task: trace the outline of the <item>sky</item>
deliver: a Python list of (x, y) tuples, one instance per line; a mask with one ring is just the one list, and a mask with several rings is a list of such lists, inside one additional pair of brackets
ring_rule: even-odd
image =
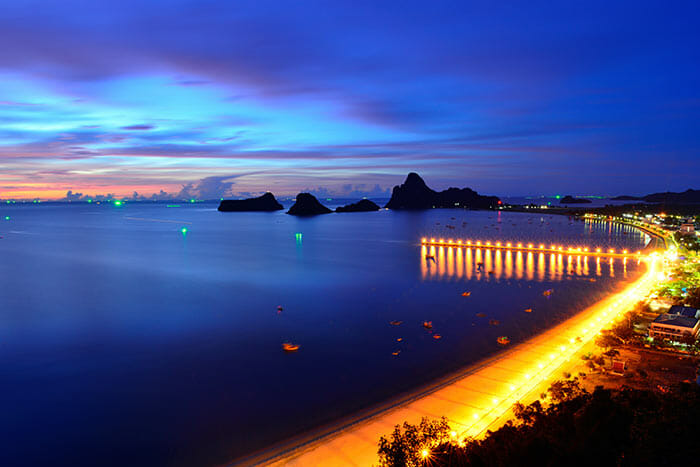
[(433, 189), (468, 186), (482, 193), (509, 196), (533, 194), (638, 194), (700, 187), (700, 30), (695, 24), (700, 8), (696, 2), (524, 1), (309, 1), (171, 1), (36, 1), (0, 2), (0, 198), (62, 198), (100, 195), (213, 198), (254, 194), (270, 190), (282, 196), (308, 190), (340, 196), (385, 195), (411, 171), (419, 172)]

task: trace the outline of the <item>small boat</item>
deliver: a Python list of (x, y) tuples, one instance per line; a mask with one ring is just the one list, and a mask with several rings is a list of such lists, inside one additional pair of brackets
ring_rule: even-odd
[(524, 310), (526, 313), (530, 313), (532, 312), (532, 308), (528, 308)]
[(277, 313), (281, 313), (283, 311), (283, 307), (281, 306), (277, 306)]
[(500, 325), (500, 321), (495, 319), (491, 319), (490, 321), (489, 319), (489, 324), (493, 326), (497, 326)]
[(432, 326), (432, 321), (424, 321), (422, 325), (423, 325), (424, 328), (428, 329), (432, 329), (433, 325)]
[(435, 339), (440, 339), (442, 336), (438, 334), (434, 334), (432, 337)]
[(390, 321), (390, 323), (389, 324), (393, 326), (398, 326), (402, 324), (402, 321)]
[(283, 350), (288, 353), (295, 352), (299, 350), (300, 346), (297, 344), (293, 344), (289, 342), (286, 342), (282, 344), (282, 346)]
[(462, 296), (465, 297), (469, 297), (471, 294), (471, 292), (466, 291), (462, 293)]
[(425, 257), (426, 261), (428, 261), (433, 260), (431, 261), (436, 262), (435, 256), (433, 255), (426, 255)]
[(543, 295), (548, 297), (549, 295), (550, 297), (553, 292), (553, 289), (548, 289), (543, 292)]
[(501, 336), (497, 338), (497, 342), (502, 345), (506, 345), (510, 343), (510, 339), (506, 336)]

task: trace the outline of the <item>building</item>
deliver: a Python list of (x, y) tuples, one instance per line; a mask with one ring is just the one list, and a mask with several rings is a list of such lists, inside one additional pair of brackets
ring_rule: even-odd
[(679, 229), (680, 232), (686, 234), (691, 234), (695, 233), (694, 224), (691, 222), (685, 222), (683, 223), (682, 223)]
[(700, 310), (694, 308), (681, 306), (671, 306), (668, 312), (657, 317), (651, 324), (649, 330), (649, 336), (655, 338), (677, 340), (691, 336), (697, 338), (700, 327)]

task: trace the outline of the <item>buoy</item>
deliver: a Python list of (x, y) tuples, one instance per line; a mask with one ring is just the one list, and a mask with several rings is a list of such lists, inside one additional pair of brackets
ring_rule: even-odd
[(502, 345), (506, 345), (510, 343), (510, 339), (506, 336), (501, 336), (497, 338), (497, 342)]
[(427, 329), (432, 329), (432, 321), (424, 321), (423, 323), (423, 327)]
[(490, 321), (489, 319), (489, 324), (494, 326), (498, 326), (500, 323), (500, 321), (495, 319), (491, 319)]
[(476, 316), (479, 317), (485, 317), (486, 315), (485, 313), (479, 312), (481, 313), (477, 313)]
[(393, 357), (394, 356), (398, 356), (399, 355), (401, 351), (399, 350), (392, 352)]
[(435, 339), (440, 339), (442, 336), (438, 334), (434, 334), (432, 337)]
[(464, 297), (469, 297), (471, 294), (471, 292), (463, 292), (462, 295)]
[(282, 344), (282, 346), (283, 350), (288, 353), (295, 352), (299, 350), (300, 346), (296, 344), (288, 343), (290, 342), (286, 342)]
[(524, 310), (526, 313), (531, 313), (532, 311), (532, 309), (530, 308), (528, 308)]
[(283, 311), (283, 307), (281, 306), (277, 306), (277, 313), (281, 313)]
[(390, 323), (389, 324), (393, 326), (398, 326), (402, 324), (402, 321), (390, 321)]
[(396, 339), (397, 342), (401, 342), (403, 340), (401, 337), (399, 338)]

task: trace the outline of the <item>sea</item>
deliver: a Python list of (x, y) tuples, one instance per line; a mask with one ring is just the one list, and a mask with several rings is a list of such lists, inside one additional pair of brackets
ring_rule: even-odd
[[(298, 219), (281, 211), (270, 213), (220, 213), (216, 203), (90, 203), (1, 204), (0, 210), (0, 466), (219, 466), (426, 384), (503, 349), (496, 338), (507, 335), (513, 345), (556, 324), (634, 280), (645, 270), (635, 259), (615, 259), (459, 248), (425, 248), (421, 238), (534, 243), (640, 250), (650, 237), (627, 226), (597, 221), (579, 221), (566, 216), (467, 210), (387, 211), (335, 214)], [(296, 352), (284, 352), (283, 343), (300, 346)]]

